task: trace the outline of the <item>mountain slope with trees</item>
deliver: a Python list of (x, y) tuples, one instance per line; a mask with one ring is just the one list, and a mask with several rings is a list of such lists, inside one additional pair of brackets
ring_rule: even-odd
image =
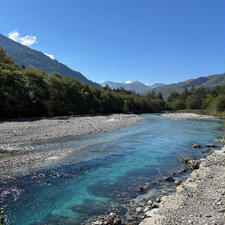
[(12, 57), (17, 64), (21, 66), (23, 65), (27, 67), (30, 66), (34, 66), (35, 68), (44, 70), (45, 73), (50, 74), (57, 72), (61, 74), (63, 76), (70, 76), (82, 82), (99, 87), (100, 87), (100, 85), (89, 80), (82, 74), (81, 73), (71, 69), (62, 63), (61, 63), (56, 60), (54, 60), (47, 56), (43, 53), (30, 48), (14, 41), (0, 34), (0, 46), (6, 51), (8, 55)]
[(127, 91), (123, 89), (112, 90), (108, 87), (102, 88), (98, 88), (94, 86), (83, 83), (69, 76), (63, 77), (58, 73), (48, 75), (43, 71), (33, 68), (25, 68), (14, 63), (13, 59), (7, 56), (6, 52), (0, 47), (0, 118), (36, 117), (45, 116), (53, 116), (70, 115), (83, 114), (106, 113), (140, 113), (159, 112), (165, 109), (166, 104), (160, 94), (148, 93), (145, 97), (131, 91)]
[(192, 79), (182, 82), (173, 84), (165, 85), (157, 87), (154, 89), (157, 93), (160, 92), (161, 92), (164, 97), (168, 97), (170, 93), (175, 91), (179, 93), (181, 93), (185, 88), (189, 89), (195, 86), (195, 88), (199, 88), (204, 87), (204, 88), (209, 90), (214, 88), (219, 85), (220, 86), (225, 86), (225, 73), (221, 74), (217, 74), (203, 77), (200, 77), (196, 79)]

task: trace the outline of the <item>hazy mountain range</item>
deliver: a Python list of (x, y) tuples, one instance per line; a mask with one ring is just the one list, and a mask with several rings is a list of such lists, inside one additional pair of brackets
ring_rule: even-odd
[(147, 85), (141, 82), (137, 81), (127, 81), (123, 83), (108, 81), (100, 84), (104, 87), (108, 85), (111, 89), (125, 88), (123, 89), (128, 90), (134, 91), (138, 93), (143, 94), (159, 86), (164, 85), (164, 84), (159, 83), (151, 85)]
[(47, 74), (50, 74), (56, 72), (60, 73), (63, 76), (69, 76), (73, 77), (82, 82), (83, 82), (100, 87), (100, 85), (87, 79), (84, 75), (77, 71), (71, 69), (67, 66), (62, 63), (61, 63), (54, 59), (52, 59), (48, 56), (41, 52), (30, 48), (12, 40), (5, 36), (0, 34), (0, 46), (7, 52), (9, 56), (11, 56), (18, 65), (22, 65), (29, 66), (31, 65), (39, 69), (43, 69)]

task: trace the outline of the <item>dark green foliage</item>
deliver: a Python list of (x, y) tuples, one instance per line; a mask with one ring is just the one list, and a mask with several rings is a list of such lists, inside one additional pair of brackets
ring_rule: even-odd
[(0, 47), (0, 117), (9, 118), (44, 116), (56, 116), (82, 114), (105, 113), (124, 113), (159, 112), (164, 110), (166, 105), (161, 94), (156, 94), (153, 92), (148, 93), (146, 96), (142, 96), (132, 91), (127, 91), (123, 89), (112, 90), (108, 87), (103, 88), (99, 88), (82, 83), (71, 77), (62, 77), (60, 74), (56, 73), (49, 75), (33, 67), (17, 66), (10, 57), (7, 56), (4, 51)]
[(211, 90), (207, 90), (203, 88), (196, 89), (194, 87), (189, 90), (185, 89), (182, 93), (172, 92), (169, 96), (167, 102), (169, 109), (176, 110), (185, 110), (183, 109), (192, 110), (201, 110), (207, 113), (224, 116), (225, 114), (225, 87), (221, 87), (217, 86), (217, 87)]
[(223, 95), (221, 95), (216, 98), (216, 110), (220, 112), (224, 112), (225, 110), (225, 94)]
[(4, 220), (5, 222), (5, 218), (4, 209), (3, 208), (0, 208), (0, 225), (4, 225), (5, 224)]

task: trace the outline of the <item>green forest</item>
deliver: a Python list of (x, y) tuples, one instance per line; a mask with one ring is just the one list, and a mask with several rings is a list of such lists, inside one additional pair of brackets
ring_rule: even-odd
[(0, 46), (0, 118), (11, 118), (32, 117), (51, 116), (74, 115), (89, 114), (112, 113), (147, 113), (160, 112), (168, 110), (204, 110), (208, 113), (224, 116), (225, 108), (225, 87), (218, 87), (212, 90), (198, 89), (193, 88), (190, 90), (186, 89), (180, 94), (176, 92), (171, 93), (167, 100), (164, 100), (161, 93), (150, 92), (143, 96), (131, 91), (127, 91), (122, 88), (116, 90), (112, 90), (108, 87), (102, 88), (95, 87), (78, 81), (74, 78), (68, 76), (62, 77), (59, 73), (47, 74), (43, 71), (32, 67), (19, 66), (14, 62), (12, 58), (8, 57), (5, 51)]
[(167, 100), (167, 105), (169, 109), (175, 111), (182, 110), (201, 113), (206, 114), (216, 115), (218, 116), (225, 117), (225, 87), (221, 87), (219, 86), (215, 88), (210, 90), (206, 90), (205, 88), (200, 88), (196, 89), (193, 86), (190, 90), (186, 89), (182, 92), (180, 93), (176, 92), (172, 92), (169, 96)]

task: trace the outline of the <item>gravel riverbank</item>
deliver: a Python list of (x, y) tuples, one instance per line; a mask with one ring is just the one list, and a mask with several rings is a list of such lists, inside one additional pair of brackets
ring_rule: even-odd
[(22, 145), (28, 146), (35, 143), (40, 143), (52, 141), (59, 139), (67, 138), (99, 132), (103, 132), (128, 126), (142, 119), (142, 117), (132, 114), (112, 114), (110, 115), (86, 116), (73, 116), (49, 118), (30, 119), (12, 120), (8, 121), (4, 120), (0, 121), (0, 179), (11, 178), (17, 176), (29, 174), (48, 165), (52, 162), (54, 163), (66, 155), (73, 151), (76, 151), (76, 148), (71, 148), (43, 151), (34, 151), (29, 149), (25, 150), (20, 150)]
[(171, 195), (162, 197), (156, 208), (146, 212), (146, 218), (139, 225), (182, 225), (180, 224), (188, 225), (192, 224), (197, 225), (224, 225), (224, 218), (225, 208), (224, 204), (225, 196), (224, 198), (225, 190), (225, 147), (220, 150), (216, 150), (205, 159), (201, 159), (200, 168), (193, 171), (188, 179), (177, 188), (176, 193)]
[(167, 117), (171, 119), (177, 120), (184, 119), (191, 119), (206, 120), (210, 120), (217, 119), (217, 117), (208, 115), (203, 115), (192, 113), (164, 113), (160, 115)]

